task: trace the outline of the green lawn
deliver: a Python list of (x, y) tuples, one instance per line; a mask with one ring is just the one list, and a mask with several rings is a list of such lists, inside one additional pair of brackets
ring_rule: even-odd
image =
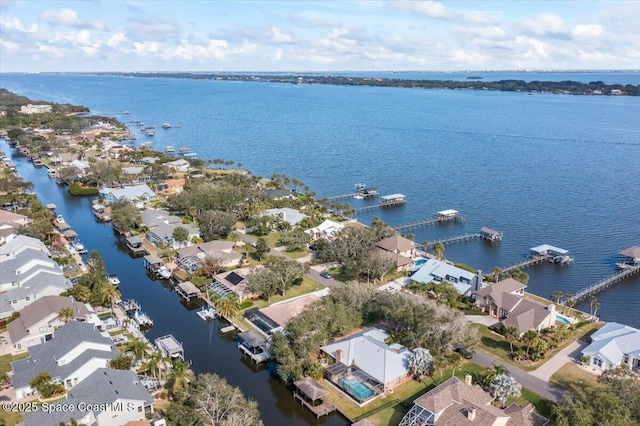
[(268, 301), (260, 299), (255, 301), (252, 308), (262, 308), (278, 302), (325, 288), (326, 287), (320, 284), (308, 277), (304, 275), (302, 284), (298, 286), (294, 286), (288, 289), (284, 297), (279, 294), (274, 296)]
[[(510, 345), (500, 334), (493, 332), (486, 326), (479, 324), (474, 324), (478, 332), (480, 339), (480, 349), (498, 358), (506, 363), (517, 366), (526, 371), (531, 371), (537, 368), (573, 341), (587, 339), (587, 337), (603, 325), (599, 323), (590, 323), (570, 332), (569, 336), (565, 341), (560, 343), (557, 348), (547, 351), (544, 359), (535, 362), (519, 363), (512, 361), (509, 356), (510, 350)], [(526, 345), (516, 342), (513, 345), (514, 352), (520, 349), (526, 350)]]
[(573, 391), (594, 387), (600, 387), (604, 386), (597, 381), (597, 376), (585, 371), (580, 367), (571, 363), (567, 363), (551, 376), (550, 383), (557, 385), (565, 389)]
[(30, 353), (26, 352), (14, 356), (9, 354), (0, 356), (0, 374), (7, 373), (11, 371), (11, 362), (28, 357)]

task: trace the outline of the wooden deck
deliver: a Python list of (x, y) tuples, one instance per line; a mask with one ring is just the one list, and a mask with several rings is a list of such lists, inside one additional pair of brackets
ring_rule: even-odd
[(500, 275), (505, 274), (515, 269), (519, 269), (525, 267), (536, 264), (548, 259), (548, 256), (534, 256), (522, 261), (501, 269)]
[(324, 399), (321, 399), (322, 403), (319, 405), (314, 406), (297, 393), (294, 393), (294, 397), (300, 401), (304, 405), (317, 416), (317, 418), (331, 413), (336, 410), (336, 407)]

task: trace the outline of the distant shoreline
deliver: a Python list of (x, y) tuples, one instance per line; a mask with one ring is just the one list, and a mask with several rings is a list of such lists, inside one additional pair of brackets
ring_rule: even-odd
[(477, 79), (460, 81), (450, 80), (421, 80), (396, 78), (356, 77), (309, 73), (275, 74), (259, 74), (242, 73), (220, 74), (207, 74), (176, 72), (160, 72), (156, 73), (142, 72), (112, 72), (108, 73), (85, 73), (91, 75), (100, 75), (155, 78), (169, 78), (203, 80), (257, 82), (293, 84), (315, 84), (353, 86), (386, 87), (428, 89), (477, 90), (538, 93), (600, 96), (640, 96), (640, 85), (606, 84), (601, 81), (586, 83), (574, 81), (527, 81), (512, 79), (495, 81), (475, 80)]

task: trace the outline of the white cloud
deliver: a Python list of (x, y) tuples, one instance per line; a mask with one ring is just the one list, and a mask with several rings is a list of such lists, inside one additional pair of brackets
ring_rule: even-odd
[(579, 24), (575, 26), (572, 30), (572, 35), (575, 37), (585, 38), (602, 36), (603, 31), (602, 26), (598, 24), (592, 23), (594, 24)]
[(111, 36), (106, 43), (109, 46), (114, 48), (116, 47), (127, 40), (126, 36), (123, 33), (119, 32), (121, 33), (116, 33)]
[(6, 30), (16, 30), (23, 33), (34, 33), (38, 31), (38, 24), (34, 23), (27, 29), (18, 18), (14, 17), (4, 17), (0, 15), (0, 27)]
[(291, 43), (293, 40), (293, 36), (290, 34), (285, 33), (276, 27), (272, 27), (271, 30), (272, 32), (271, 41), (277, 43)]
[(400, 0), (392, 3), (392, 7), (394, 8), (408, 13), (417, 14), (439, 19), (445, 19), (450, 17), (451, 13), (445, 7), (443, 4), (436, 1), (410, 1)]
[(161, 43), (153, 41), (146, 41), (142, 42), (133, 42), (135, 52), (141, 55), (156, 54), (161, 47)]
[(18, 50), (19, 46), (18, 44), (7, 41), (0, 39), (0, 45), (4, 48), (8, 50), (14, 50), (12, 51)]
[(385, 48), (381, 46), (377, 46), (377, 48), (372, 52), (365, 50), (363, 53), (364, 57), (371, 60), (398, 60), (402, 58), (402, 54), (397, 53), (390, 51)]
[(79, 18), (78, 14), (75, 10), (68, 8), (64, 8), (56, 11), (54, 10), (46, 10), (40, 13), (40, 20), (51, 25), (56, 26), (61, 25), (76, 28), (90, 28), (100, 30), (105, 30), (106, 26), (105, 22), (101, 20), (96, 20), (88, 21)]
[(553, 13), (547, 13), (534, 16), (534, 17), (523, 20), (520, 24), (520, 28), (527, 34), (531, 34), (540, 36), (543, 35), (559, 35), (566, 34), (568, 30), (561, 17)]

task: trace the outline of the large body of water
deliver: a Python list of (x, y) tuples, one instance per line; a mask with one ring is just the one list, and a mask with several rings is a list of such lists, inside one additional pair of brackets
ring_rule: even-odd
[[(407, 206), (391, 210), (377, 210), (356, 216), (366, 224), (377, 215), (392, 226), (430, 217), (440, 210), (457, 209), (468, 218), (464, 224), (437, 225), (415, 231), (417, 242), (476, 231), (485, 225), (505, 232), (504, 240), (495, 246), (478, 240), (446, 247), (446, 258), (488, 271), (524, 260), (529, 248), (546, 243), (569, 250), (576, 262), (569, 266), (545, 264), (529, 268), (529, 291), (547, 298), (554, 290), (573, 292), (613, 273), (618, 251), (640, 243), (640, 122), (640, 98), (569, 96), (483, 91), (466, 91), (275, 84), (79, 75), (34, 75), (2, 74), (0, 86), (31, 98), (86, 105), (96, 114), (115, 115), (124, 122), (139, 120), (156, 127), (155, 138), (139, 137), (138, 142), (152, 141), (155, 148), (188, 146), (204, 159), (228, 158), (265, 177), (279, 172), (302, 180), (322, 197), (351, 192), (356, 181), (378, 187), (383, 194), (400, 193), (407, 195)], [(598, 294), (601, 318), (640, 327), (640, 278), (634, 277)], [(156, 284), (138, 280), (138, 271), (106, 261), (110, 270), (134, 281), (124, 284), (124, 297), (135, 297), (143, 303), (178, 304), (179, 300)], [(199, 319), (195, 316), (176, 319), (160, 310), (153, 331), (177, 330), (188, 344), (203, 345), (202, 337), (189, 337)], [(186, 349), (197, 371), (225, 371), (214, 344), (207, 353)], [(640, 74), (603, 74), (581, 74), (581, 81), (640, 84)], [(229, 380), (264, 405), (275, 406), (282, 416), (279, 397), (260, 401), (251, 386), (250, 370)], [(80, 237), (90, 250), (114, 244), (108, 231), (101, 231), (105, 238), (91, 242), (80, 227)], [(169, 129), (159, 128), (164, 121), (181, 127)], [(542, 75), (549, 80), (565, 80), (564, 76)], [(275, 396), (279, 386), (266, 379)], [(131, 115), (116, 115), (126, 109)], [(87, 227), (103, 227), (92, 223)]]

